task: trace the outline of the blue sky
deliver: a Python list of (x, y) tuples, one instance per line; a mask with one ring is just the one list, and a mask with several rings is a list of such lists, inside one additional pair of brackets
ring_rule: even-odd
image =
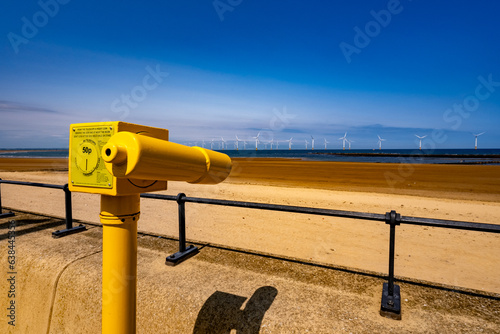
[(4, 2), (0, 17), (0, 148), (67, 147), (70, 123), (116, 120), (168, 128), (173, 142), (190, 143), (239, 137), (249, 140), (260, 132), (263, 140), (285, 140), (294, 136), (294, 148), (303, 148), (304, 140), (314, 136), (317, 144), (327, 138), (330, 148), (340, 148), (344, 132), (353, 142), (353, 148), (377, 148), (377, 134), (386, 139), (384, 148), (414, 148), (419, 144), (415, 134), (428, 136), (422, 143), (427, 148), (473, 148), (473, 133), (487, 132), (478, 139), (481, 148), (500, 148), (500, 6), (497, 2), (401, 0), (379, 1), (301, 1), (199, 0), (103, 3), (96, 1), (41, 0), (21, 2)]

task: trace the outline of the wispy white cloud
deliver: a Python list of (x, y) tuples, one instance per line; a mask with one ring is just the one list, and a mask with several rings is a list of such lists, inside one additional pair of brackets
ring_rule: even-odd
[(0, 100), (0, 113), (14, 112), (33, 113), (44, 113), (55, 114), (59, 114), (62, 112), (55, 110), (41, 107), (12, 101), (4, 100)]

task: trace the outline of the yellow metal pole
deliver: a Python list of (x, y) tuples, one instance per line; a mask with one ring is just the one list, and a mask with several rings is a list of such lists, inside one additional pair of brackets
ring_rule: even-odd
[(198, 147), (188, 147), (168, 141), (168, 130), (121, 122), (76, 123), (70, 126), (69, 175), (68, 187), (70, 191), (101, 194), (101, 208), (100, 219), (103, 226), (103, 268), (102, 291), (102, 333), (136, 333), (137, 242), (137, 225), (140, 214), (140, 193), (167, 189), (167, 181), (183, 181), (202, 184), (217, 184), (227, 178), (231, 170), (231, 160), (227, 155)]
[(136, 295), (137, 273), (137, 224), (140, 213), (140, 194), (124, 196), (113, 196), (101, 195), (101, 210), (100, 219), (103, 226), (103, 267), (102, 290), (102, 333), (118, 333), (129, 334), (136, 333)]

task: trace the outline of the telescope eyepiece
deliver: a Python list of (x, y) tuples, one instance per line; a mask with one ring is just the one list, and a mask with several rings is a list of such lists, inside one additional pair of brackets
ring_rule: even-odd
[(110, 163), (116, 164), (118, 165), (124, 163), (127, 159), (127, 151), (126, 147), (119, 145), (116, 144), (111, 142), (105, 145), (102, 150), (102, 157), (105, 162)]

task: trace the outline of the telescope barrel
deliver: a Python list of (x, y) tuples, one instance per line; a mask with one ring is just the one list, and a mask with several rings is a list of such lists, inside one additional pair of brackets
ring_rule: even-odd
[(151, 180), (178, 181), (185, 181), (190, 183), (211, 184), (217, 184), (226, 179), (231, 170), (232, 164), (230, 158), (224, 154), (198, 147), (190, 147), (140, 134), (125, 131), (114, 134), (102, 149), (102, 157), (109, 172), (117, 178), (125, 178)]

